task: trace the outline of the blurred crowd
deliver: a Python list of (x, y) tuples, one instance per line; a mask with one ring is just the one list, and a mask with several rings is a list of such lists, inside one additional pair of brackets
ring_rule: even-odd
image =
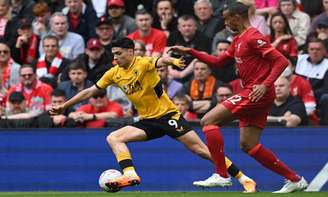
[[(42, 1), (24, 0), (0, 0), (0, 128), (76, 127), (99, 128), (113, 125), (124, 120), (138, 120), (138, 115), (122, 90), (115, 86), (111, 86), (93, 97), (76, 105), (61, 115), (52, 116), (47, 113), (51, 105), (61, 104), (82, 90), (95, 84), (108, 69), (115, 65), (111, 50), (111, 40), (128, 36), (135, 41), (135, 54), (139, 56), (158, 56), (167, 55), (184, 59), (188, 66), (182, 70), (175, 67), (158, 67), (157, 71), (161, 78), (163, 87), (182, 113), (187, 121), (197, 122), (207, 112), (217, 104), (239, 92), (242, 88), (234, 62), (230, 62), (224, 69), (210, 69), (208, 65), (189, 56), (169, 52), (169, 47), (175, 45), (190, 47), (218, 56), (229, 48), (233, 37), (233, 32), (225, 27), (222, 13), (224, 6), (234, 0), (46, 0)], [(292, 127), (310, 125), (315, 126), (328, 125), (328, 62), (327, 58), (328, 36), (328, 0), (238, 0), (250, 7), (249, 12), (251, 25), (267, 36), (267, 40), (289, 60), (290, 64), (275, 83), (276, 98), (268, 119), (268, 124)]]

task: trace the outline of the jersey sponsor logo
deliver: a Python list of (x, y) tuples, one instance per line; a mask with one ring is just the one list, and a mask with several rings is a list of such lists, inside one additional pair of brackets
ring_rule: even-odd
[(122, 87), (122, 91), (123, 90), (125, 94), (130, 95), (134, 93), (142, 90), (143, 89), (140, 82), (138, 81), (136, 81), (127, 85), (123, 85)]
[(263, 47), (266, 43), (266, 42), (260, 39), (259, 40), (258, 38), (257, 43), (259, 47)]

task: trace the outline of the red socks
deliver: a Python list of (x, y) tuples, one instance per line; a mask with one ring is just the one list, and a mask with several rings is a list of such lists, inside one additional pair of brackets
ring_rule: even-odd
[(255, 159), (265, 167), (294, 182), (300, 181), (300, 177), (285, 164), (276, 157), (273, 152), (266, 148), (260, 144), (258, 144), (247, 153)]
[(227, 172), (225, 161), (224, 148), (224, 140), (219, 127), (215, 125), (208, 125), (203, 127), (203, 132), (205, 136), (206, 142), (210, 152), (212, 158), (216, 168), (216, 173), (223, 177), (227, 178), (228, 177)]

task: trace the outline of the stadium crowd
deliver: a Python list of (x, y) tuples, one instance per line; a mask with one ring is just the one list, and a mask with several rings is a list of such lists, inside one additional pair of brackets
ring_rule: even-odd
[[(138, 115), (122, 90), (112, 85), (89, 100), (78, 104), (61, 115), (50, 115), (48, 111), (51, 105), (57, 105), (72, 97), (78, 92), (95, 84), (107, 70), (114, 66), (111, 44), (112, 40), (128, 36), (135, 41), (135, 54), (139, 56), (158, 56), (167, 55), (184, 59), (187, 65), (183, 70), (174, 66), (157, 68), (163, 87), (188, 121), (197, 122), (202, 116), (216, 105), (243, 89), (233, 62), (229, 62), (224, 68), (210, 69), (208, 65), (188, 55), (183, 55), (170, 51), (170, 46), (179, 45), (189, 47), (215, 55), (219, 55), (227, 50), (232, 40), (233, 32), (225, 27), (222, 14), (224, 4), (234, 0), (77, 0), (46, 0), (42, 1), (24, 0), (0, 0), (0, 111), (1, 115), (0, 128), (29, 127), (76, 127), (99, 128), (114, 125), (118, 122), (138, 119)], [(276, 98), (268, 119), (268, 124), (279, 125), (290, 127), (309, 125), (315, 126), (328, 125), (328, 62), (327, 58), (328, 38), (328, 0), (238, 0), (250, 6), (251, 24), (267, 37), (267, 40), (289, 60), (290, 64), (275, 83)]]

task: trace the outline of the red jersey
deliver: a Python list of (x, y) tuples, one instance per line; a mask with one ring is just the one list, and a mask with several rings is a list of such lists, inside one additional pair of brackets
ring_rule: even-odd
[(161, 53), (163, 52), (165, 47), (166, 47), (167, 42), (167, 38), (164, 32), (160, 30), (153, 28), (152, 28), (150, 33), (149, 35), (145, 37), (141, 37), (138, 30), (128, 35), (128, 38), (135, 40), (141, 41), (145, 44), (146, 50), (146, 56), (151, 56), (153, 52), (157, 52)]
[(24, 96), (28, 110), (29, 111), (45, 111), (47, 106), (50, 105), (51, 101), (51, 94), (53, 90), (53, 88), (49, 85), (38, 80), (35, 86), (30, 90), (25, 89), (22, 83), (19, 84), (10, 88), (6, 96), (6, 101), (8, 101), (9, 95), (13, 92), (22, 92)]
[(290, 83), (290, 85), (291, 95), (296, 96), (298, 96), (303, 102), (306, 107), (307, 108), (311, 108), (315, 109), (316, 105), (315, 97), (313, 92), (312, 87), (309, 81), (302, 77), (297, 75), (292, 75), (292, 79)]
[[(290, 39), (279, 42), (279, 43), (276, 47), (276, 49), (280, 52), (286, 57), (297, 57), (298, 53), (298, 45), (296, 39), (294, 37), (290, 38)], [(271, 39), (271, 36), (266, 36), (268, 37), (266, 38), (272, 42), (275, 41)]]
[[(117, 114), (117, 118), (122, 118), (123, 116), (123, 109), (119, 103), (111, 101), (108, 100), (107, 106), (97, 110), (90, 104), (83, 105), (76, 111), (81, 111), (90, 114), (92, 114), (106, 112), (113, 112)], [(100, 119), (96, 120), (86, 121), (86, 128), (103, 128), (105, 125), (105, 120), (103, 119)]]
[[(250, 27), (238, 36), (234, 37), (233, 41), (228, 49), (224, 54), (217, 57), (211, 56), (192, 49), (190, 53), (196, 58), (214, 67), (222, 67), (234, 58), (236, 62), (236, 67), (240, 78), (242, 82), (242, 86), (247, 89), (252, 89), (253, 85), (262, 84), (268, 87), (272, 91), (274, 91), (273, 84), (275, 80), (279, 77), (283, 70), (287, 67), (288, 63), (287, 59), (277, 52), (275, 48), (273, 48), (267, 40), (255, 27)], [(272, 50), (275, 53), (271, 53)]]

